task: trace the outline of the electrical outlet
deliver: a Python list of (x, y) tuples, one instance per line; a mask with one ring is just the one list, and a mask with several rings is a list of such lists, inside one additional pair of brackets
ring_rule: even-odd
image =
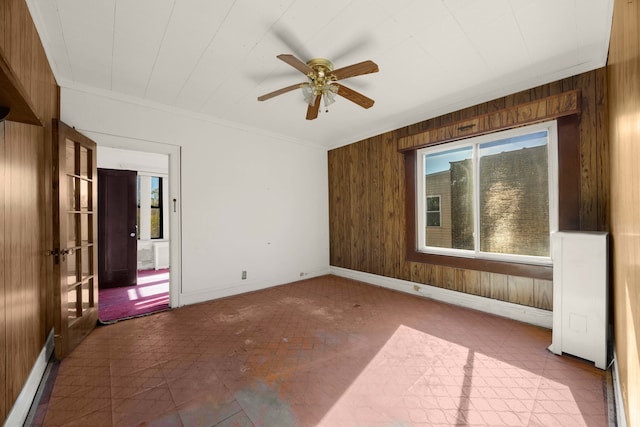
[(247, 278), (247, 272), (248, 271), (244, 270), (242, 272), (242, 280), (246, 280)]

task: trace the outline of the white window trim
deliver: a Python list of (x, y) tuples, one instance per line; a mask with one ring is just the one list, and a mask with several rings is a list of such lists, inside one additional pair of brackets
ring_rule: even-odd
[[(548, 134), (549, 229), (550, 234), (558, 230), (559, 217), (558, 210), (559, 206), (558, 195), (558, 149), (557, 122), (554, 120), (537, 124), (488, 134), (434, 146), (425, 147), (417, 151), (416, 214), (417, 222), (416, 233), (417, 250), (424, 253), (471, 258), (544, 265), (552, 265), (550, 257), (490, 253), (480, 252), (479, 247), (477, 233), (479, 229), (479, 202), (478, 197), (474, 197), (474, 240), (475, 250), (452, 249), (426, 246), (426, 210), (424, 158), (426, 152), (430, 154), (465, 147), (473, 147), (472, 160), (475, 166), (479, 144), (488, 142), (546, 130)], [(479, 168), (474, 167), (474, 181), (479, 182)]]

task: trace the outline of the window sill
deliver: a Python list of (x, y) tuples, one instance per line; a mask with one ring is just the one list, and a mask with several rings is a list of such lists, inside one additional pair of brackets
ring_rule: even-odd
[(491, 260), (487, 259), (460, 257), (445, 255), (432, 254), (420, 252), (408, 248), (407, 253), (407, 261), (416, 262), (464, 269), (475, 270), (508, 275), (527, 277), (545, 280), (552, 280), (553, 274), (553, 266), (534, 264), (530, 264)]

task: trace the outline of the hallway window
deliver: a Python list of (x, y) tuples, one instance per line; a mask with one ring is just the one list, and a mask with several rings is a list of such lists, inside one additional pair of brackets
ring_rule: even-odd
[(162, 195), (162, 177), (150, 177), (151, 190), (150, 197), (150, 205), (151, 209), (150, 216), (151, 219), (150, 224), (150, 235), (151, 239), (163, 239), (163, 228)]
[(138, 206), (138, 221), (137, 225), (138, 231), (138, 240), (163, 239), (165, 234), (164, 225), (164, 211), (166, 208), (164, 201), (164, 183), (165, 177), (140, 174), (138, 176), (137, 202)]

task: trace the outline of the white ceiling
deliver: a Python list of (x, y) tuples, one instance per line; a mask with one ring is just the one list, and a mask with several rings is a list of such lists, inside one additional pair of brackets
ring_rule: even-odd
[[(604, 66), (606, 61), (614, 0), (325, 0), (320, 2), (308, 0), (27, 0), (59, 84), (64, 87), (87, 89), (165, 108), (180, 109), (199, 116), (255, 128), (332, 148), (510, 93)], [(305, 121), (306, 107), (300, 90), (293, 91), (261, 103), (255, 99), (260, 95), (305, 80), (302, 74), (275, 57), (282, 53), (292, 53), (305, 62), (313, 57), (327, 57), (338, 68), (368, 59), (378, 63), (380, 72), (341, 81), (377, 101), (368, 111), (341, 97), (315, 120)]]

